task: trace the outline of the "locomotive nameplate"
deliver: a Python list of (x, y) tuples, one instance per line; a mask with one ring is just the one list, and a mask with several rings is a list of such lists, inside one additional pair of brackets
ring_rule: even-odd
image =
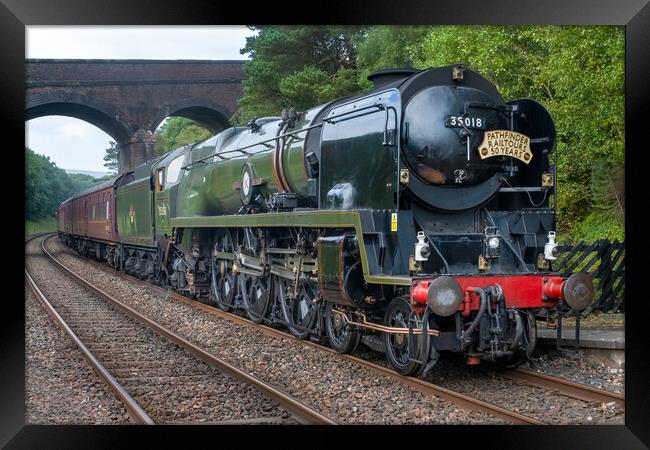
[(484, 133), (483, 141), (478, 147), (479, 155), (481, 159), (497, 156), (510, 156), (518, 159), (528, 165), (533, 156), (530, 147), (530, 138), (520, 133), (508, 130), (491, 130)]

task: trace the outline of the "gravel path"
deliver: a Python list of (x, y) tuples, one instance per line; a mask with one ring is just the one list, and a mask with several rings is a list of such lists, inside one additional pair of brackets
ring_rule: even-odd
[(48, 246), (53, 254), (78, 274), (99, 286), (130, 306), (216, 355), (287, 392), (325, 414), (345, 423), (420, 424), (462, 424), (504, 423), (500, 420), (482, 413), (463, 411), (443, 399), (422, 394), (387, 377), (377, 375), (357, 364), (326, 352), (307, 348), (292, 340), (272, 338), (250, 327), (240, 325), (192, 308), (111, 274), (108, 268), (102, 271), (84, 261), (60, 244), (57, 239), (49, 239)]
[(124, 424), (133, 423), (121, 402), (90, 367), (72, 340), (60, 329), (42, 306), (26, 283), (25, 288), (25, 312), (26, 316), (25, 331), (25, 372), (26, 410), (25, 423), (30, 424)]
[(222, 374), (215, 369), (111, 306), (74, 282), (45, 258), (38, 255), (40, 247), (40, 239), (36, 239), (26, 250), (30, 272), (44, 294), (79, 337), (157, 423), (207, 423), (254, 418), (287, 418), (289, 414), (249, 385), (232, 379)]

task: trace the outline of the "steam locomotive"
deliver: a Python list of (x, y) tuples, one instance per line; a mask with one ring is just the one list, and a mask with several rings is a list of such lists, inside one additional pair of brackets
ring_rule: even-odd
[(565, 279), (552, 269), (558, 254), (555, 230), (555, 126), (545, 107), (530, 98), (505, 102), (493, 84), (461, 64), (425, 70), (385, 69), (368, 76), (375, 88), (360, 95), (339, 99), (306, 111), (284, 110), (281, 117), (257, 118), (246, 126), (230, 128), (204, 141), (178, 149), (63, 202), (58, 211), (59, 236), (65, 244), (121, 270), (221, 308), (242, 310), (255, 322), (283, 325), (297, 338), (325, 339), (339, 353), (353, 352), (361, 341), (383, 352), (398, 373), (423, 375), (434, 366), (441, 351), (466, 354), (468, 364), (487, 359), (506, 366), (516, 366), (532, 355), (536, 339), (536, 313), (555, 310), (563, 303), (576, 311), (588, 307), (595, 293), (590, 277), (580, 272)]

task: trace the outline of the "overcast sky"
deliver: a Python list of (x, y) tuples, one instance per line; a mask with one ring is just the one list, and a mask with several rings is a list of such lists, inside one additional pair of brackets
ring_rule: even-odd
[[(97, 26), (27, 26), (26, 31), (26, 58), (116, 59), (247, 59), (238, 52), (245, 44), (245, 37), (255, 33), (244, 26), (136, 26)], [(61, 168), (98, 171), (107, 171), (103, 164), (103, 158), (111, 137), (93, 125), (77, 119), (61, 116), (46, 116), (26, 122), (26, 145), (36, 152), (47, 156)]]

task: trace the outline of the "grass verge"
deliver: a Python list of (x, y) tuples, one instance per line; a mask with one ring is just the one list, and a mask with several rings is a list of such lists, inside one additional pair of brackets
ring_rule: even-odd
[(28, 235), (40, 233), (45, 232), (52, 232), (56, 231), (57, 227), (56, 219), (53, 217), (47, 217), (33, 220), (25, 220), (25, 234)]

